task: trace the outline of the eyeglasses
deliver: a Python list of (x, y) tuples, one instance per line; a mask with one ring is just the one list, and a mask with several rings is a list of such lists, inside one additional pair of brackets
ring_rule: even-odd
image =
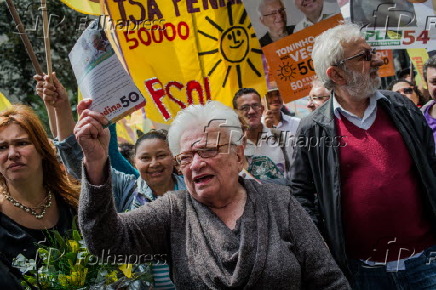
[(200, 157), (205, 158), (211, 158), (217, 156), (220, 151), (220, 148), (224, 146), (231, 145), (231, 143), (226, 143), (228, 144), (217, 145), (213, 147), (208, 147), (200, 148), (196, 150), (188, 151), (181, 153), (175, 156), (176, 161), (181, 167), (185, 167), (191, 163), (193, 159), (195, 154), (198, 154)]
[(397, 93), (406, 94), (412, 94), (413, 92), (413, 88), (411, 87), (407, 87), (409, 88), (402, 88), (396, 91)]
[(372, 60), (372, 56), (376, 54), (376, 48), (372, 48), (370, 49), (365, 49), (364, 52), (359, 53), (348, 58), (342, 60), (338, 62), (335, 66), (339, 66), (343, 64), (347, 61), (360, 57), (363, 57), (363, 59), (361, 60), (370, 61)]
[(261, 110), (262, 105), (258, 103), (254, 103), (256, 104), (249, 104), (241, 106), (238, 110), (240, 111), (249, 112), (251, 107), (254, 111), (258, 111)]
[(265, 17), (270, 16), (278, 17), (277, 16), (279, 15), (277, 14), (284, 15), (285, 13), (285, 8), (281, 8), (281, 9), (271, 11), (271, 13), (262, 15)]
[(312, 96), (314, 97), (309, 96), (309, 100), (313, 102), (321, 101), (326, 98), (328, 98), (331, 96), (327, 95), (325, 96)]

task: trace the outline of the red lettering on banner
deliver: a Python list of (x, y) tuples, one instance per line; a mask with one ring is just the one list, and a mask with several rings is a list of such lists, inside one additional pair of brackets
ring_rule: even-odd
[(165, 23), (162, 30), (159, 25), (154, 25), (149, 29), (142, 27), (136, 31), (123, 31), (126, 43), (129, 45), (129, 49), (133, 49), (137, 48), (141, 44), (147, 46), (154, 44), (162, 43), (168, 41), (173, 41), (177, 38), (180, 38), (182, 40), (186, 40), (190, 35), (190, 31), (189, 27), (187, 23), (182, 21), (175, 25), (171, 23)]
[[(163, 34), (164, 32), (165, 39), (166, 37), (169, 41), (173, 41), (177, 35), (175, 26), (171, 23), (165, 23), (163, 27), (164, 27)], [(170, 29), (172, 31), (172, 35), (171, 37), (169, 33)]]
[(167, 93), (168, 97), (181, 107), (182, 109), (186, 108), (186, 106), (182, 101), (178, 100), (171, 94), (170, 89), (173, 86), (180, 90), (184, 87), (182, 83), (178, 82), (170, 82), (166, 85), (165, 89), (166, 93)]
[(189, 105), (193, 104), (192, 98), (194, 89), (196, 92), (197, 90), (199, 102), (202, 104), (204, 104), (203, 91), (201, 84), (196, 81), (189, 81), (186, 86), (187, 88), (186, 92), (187, 94), (187, 101)]
[[(206, 101), (211, 99), (209, 80), (206, 76), (203, 80), (204, 85), (197, 81), (192, 80), (187, 82), (186, 86), (179, 82), (172, 81), (164, 85), (155, 77), (145, 81), (145, 85), (147, 90), (158, 109), (161, 114), (166, 121), (171, 118), (170, 112), (168, 110), (165, 106), (163, 102), (164, 97), (166, 96), (172, 101), (178, 105), (182, 109), (186, 108), (186, 106), (194, 103), (193, 98), (195, 95), (194, 91), (196, 91), (198, 98), (198, 102), (201, 104), (205, 104)], [(180, 100), (175, 98), (173, 94), (171, 94), (171, 88), (177, 88), (180, 92), (184, 88), (186, 88), (186, 103)], [(161, 87), (155, 87), (155, 85), (159, 85)]]
[(417, 70), (422, 74), (423, 73), (423, 69), (424, 63), (422, 57), (412, 57), (412, 60), (415, 62)]
[(156, 89), (154, 87), (155, 84), (160, 84), (158, 85), (162, 86), (162, 84), (157, 78), (153, 78), (151, 79), (146, 81), (145, 83), (146, 87), (152, 98), (154, 102), (157, 106), (159, 111), (160, 111), (166, 121), (167, 120), (171, 117), (168, 111), (165, 107), (161, 100), (164, 96), (165, 95), (165, 91), (164, 90), (160, 88)]
[(209, 83), (209, 79), (210, 78), (206, 77), (204, 79), (205, 92), (206, 96), (206, 100), (211, 100), (210, 87)]

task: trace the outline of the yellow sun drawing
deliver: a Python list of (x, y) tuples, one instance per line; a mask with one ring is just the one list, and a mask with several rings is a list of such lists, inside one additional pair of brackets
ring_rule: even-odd
[[(208, 33), (203, 29), (199, 29), (198, 33), (203, 36), (216, 42), (216, 48), (210, 50), (198, 52), (198, 55), (203, 57), (209, 55), (213, 55), (220, 54), (221, 56), (207, 71), (207, 76), (210, 77), (214, 75), (214, 80), (222, 77), (214, 74), (219, 66), (225, 66), (225, 74), (222, 78), (222, 89), (226, 86), (232, 70), (236, 70), (237, 82), (239, 88), (244, 87), (244, 77), (256, 77), (263, 80), (261, 70), (263, 70), (262, 65), (255, 66), (255, 61), (252, 61), (253, 57), (259, 58), (263, 51), (259, 48), (255, 48), (260, 46), (252, 27), (250, 20), (245, 9), (235, 23), (234, 18), (236, 15), (231, 11), (235, 4), (228, 3), (227, 8), (228, 24), (221, 25), (206, 15), (205, 19), (210, 25), (207, 29), (212, 28), (216, 33)], [(248, 64), (249, 69), (255, 74), (244, 76), (246, 64)], [(254, 82), (251, 78), (250, 83)], [(251, 55), (253, 52), (255, 55)]]

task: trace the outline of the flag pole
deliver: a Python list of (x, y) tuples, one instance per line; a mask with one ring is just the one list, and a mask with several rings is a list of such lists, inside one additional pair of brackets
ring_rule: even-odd
[(47, 72), (50, 78), (50, 82), (53, 83), (52, 78), (51, 80), (52, 70), (51, 50), (50, 43), (50, 34), (48, 18), (47, 7), (46, 0), (41, 0), (41, 6), (43, 22), (43, 35), (46, 58), (46, 60)]
[(22, 23), (13, 3), (12, 0), (6, 0), (8, 8), (13, 18), (22, 41), (29, 56), (31, 60), (33, 66), (37, 74), (42, 76), (43, 75), (43, 71), (38, 61), (33, 49), (30, 41), (25, 31), (24, 26)]
[(409, 71), (410, 69), (410, 75), (411, 81), (413, 84), (415, 80), (414, 79), (413, 63), (411, 58), (409, 57), (410, 62), (410, 66)]

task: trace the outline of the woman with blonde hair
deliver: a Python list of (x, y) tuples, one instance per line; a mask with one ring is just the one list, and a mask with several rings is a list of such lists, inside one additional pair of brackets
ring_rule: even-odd
[(20, 253), (29, 258), (35, 258), (37, 244), (46, 241), (47, 230), (56, 229), (62, 233), (71, 228), (72, 218), (77, 208), (79, 192), (79, 187), (70, 181), (61, 166), (41, 122), (30, 107), (22, 105), (14, 105), (0, 113), (0, 184), (1, 190), (0, 201), (0, 281), (5, 284), (11, 281), (18, 281), (21, 275), (19, 271), (11, 266), (13, 259)]

